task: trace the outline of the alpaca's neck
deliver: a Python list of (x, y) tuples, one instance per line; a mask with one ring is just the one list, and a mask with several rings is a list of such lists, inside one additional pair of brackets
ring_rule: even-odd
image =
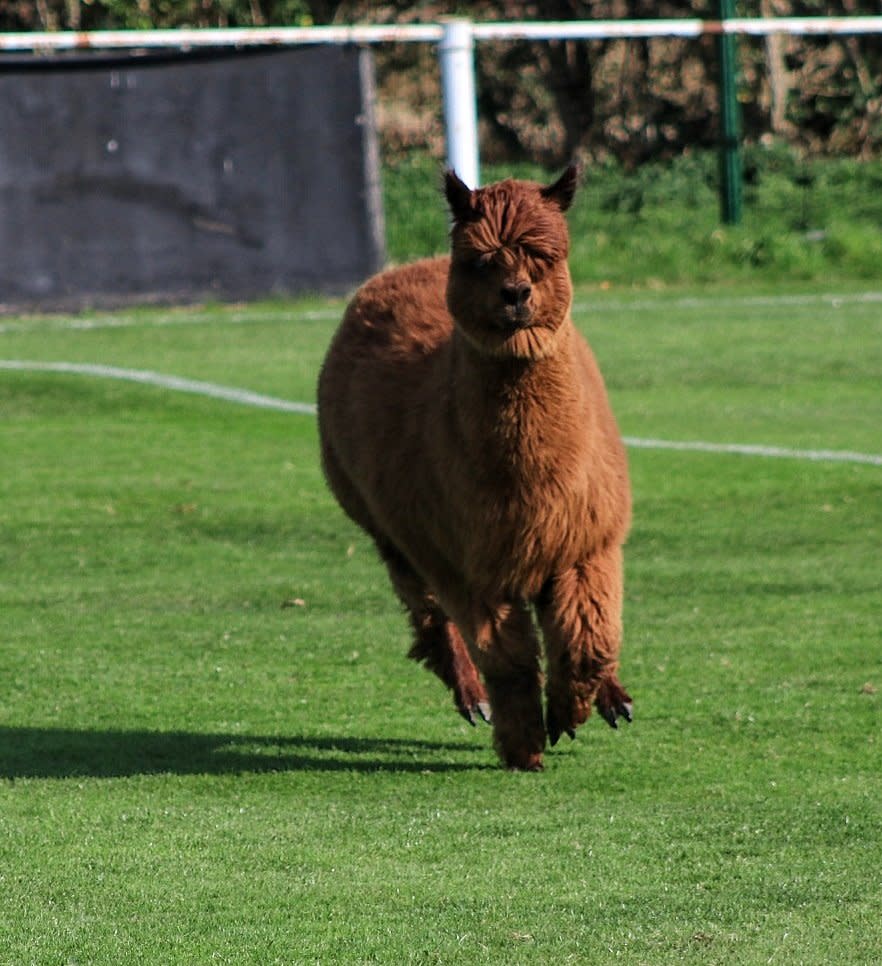
[(575, 332), (571, 320), (567, 319), (555, 334), (553, 347), (545, 346), (542, 354), (537, 358), (488, 353), (477, 347), (455, 326), (451, 343), (452, 375), (460, 387), (479, 392), (482, 397), (492, 401), (498, 396), (519, 395), (527, 386), (544, 385), (550, 394), (559, 389), (572, 389), (577, 379), (573, 348)]
[(538, 359), (526, 359), (495, 356), (482, 353), (458, 333), (454, 335), (451, 354), (453, 383), (452, 403), (458, 428), (465, 444), (473, 443), (477, 452), (489, 448), (508, 461), (551, 459), (557, 446), (571, 435), (571, 428), (582, 408), (582, 393), (574, 350), (575, 332), (569, 319), (557, 334), (554, 350)]

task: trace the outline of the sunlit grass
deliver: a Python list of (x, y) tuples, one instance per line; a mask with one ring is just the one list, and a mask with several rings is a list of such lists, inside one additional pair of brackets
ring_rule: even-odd
[[(0, 373), (0, 963), (578, 963), (868, 963), (882, 943), (880, 721), (879, 548), (882, 543), (882, 470), (880, 466), (632, 449), (635, 521), (627, 552), (626, 636), (621, 678), (635, 697), (635, 723), (614, 733), (598, 720), (549, 753), (543, 775), (511, 775), (498, 768), (487, 728), (469, 729), (435, 679), (407, 660), (408, 629), (370, 546), (337, 509), (320, 479), (314, 419), (93, 377), (6, 371)], [(878, 303), (859, 300), (729, 301), (686, 292), (635, 299), (581, 290), (576, 320), (597, 348), (626, 435), (882, 452), (882, 335)], [(85, 361), (153, 370), (308, 401), (340, 303), (282, 303), (125, 314), (84, 317), (96, 327), (69, 329), (63, 319), (26, 319), (0, 333), (0, 358)]]

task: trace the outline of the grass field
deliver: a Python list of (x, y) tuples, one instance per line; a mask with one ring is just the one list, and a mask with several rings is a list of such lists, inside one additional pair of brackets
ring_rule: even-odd
[[(487, 727), (472, 730), (460, 719), (437, 680), (406, 660), (407, 628), (367, 541), (339, 513), (320, 480), (314, 418), (94, 375), (0, 369), (0, 964), (402, 963), (863, 964), (882, 962), (882, 769), (880, 607), (882, 464), (632, 448), (635, 522), (629, 545), (623, 681), (635, 698), (635, 723), (616, 732), (594, 720), (548, 754), (542, 775), (509, 774), (497, 766)], [(882, 454), (882, 300), (844, 288), (835, 299), (807, 290), (783, 299), (764, 292), (622, 296), (580, 292), (575, 316), (601, 359), (624, 434), (638, 438)], [(0, 320), (0, 359), (103, 364), (202, 380), (291, 400), (312, 401), (316, 371), (341, 305), (319, 301)]]

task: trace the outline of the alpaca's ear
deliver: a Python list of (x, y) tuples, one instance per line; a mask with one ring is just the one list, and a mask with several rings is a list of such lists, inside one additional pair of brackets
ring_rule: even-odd
[(561, 211), (567, 211), (571, 205), (577, 188), (581, 172), (578, 164), (572, 163), (566, 169), (559, 179), (553, 183), (541, 189), (542, 196), (558, 205)]
[(453, 170), (449, 169), (445, 173), (444, 190), (454, 221), (463, 222), (474, 219), (478, 213), (475, 194), (456, 174)]

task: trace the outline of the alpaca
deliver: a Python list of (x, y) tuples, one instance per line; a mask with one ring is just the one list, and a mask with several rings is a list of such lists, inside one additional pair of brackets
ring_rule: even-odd
[[(569, 239), (565, 216), (577, 188), (578, 172), (572, 165), (550, 186), (510, 179), (472, 191), (450, 170), (445, 175), (445, 191), (452, 218), (451, 254), (391, 269), (368, 280), (353, 297), (329, 349), (319, 377), (319, 425), (324, 473), (343, 510), (373, 538), (412, 625), (415, 640), (408, 655), (436, 673), (452, 692), (457, 709), (473, 725), (477, 715), (492, 723), (495, 748), (509, 769), (540, 771), (547, 738), (551, 745), (588, 719), (593, 704), (612, 727), (632, 717), (632, 701), (617, 679), (622, 607), (622, 547), (630, 521), (630, 490), (624, 449), (595, 358), (571, 321), (572, 286), (567, 262)], [(544, 639), (544, 671), (538, 630)]]

